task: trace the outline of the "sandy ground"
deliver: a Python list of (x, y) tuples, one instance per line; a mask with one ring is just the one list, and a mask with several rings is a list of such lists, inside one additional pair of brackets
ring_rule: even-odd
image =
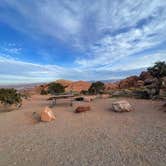
[(49, 104), (45, 97), (41, 96), (35, 96), (29, 101), (25, 101), (22, 109), (10, 112), (0, 112), (0, 166), (10, 166), (14, 165), (19, 166), (98, 166), (166, 166), (166, 114), (161, 108), (163, 102), (159, 101), (144, 100), (126, 99), (132, 104), (135, 109), (134, 111), (127, 113), (117, 113), (110, 111), (111, 102), (120, 99), (98, 99), (91, 103), (92, 111), (75, 115), (74, 110), (75, 106), (71, 107), (70, 106), (68, 101), (60, 100), (57, 102), (57, 106), (52, 109), (56, 115), (56, 120), (49, 123), (38, 122), (33, 118), (32, 113), (35, 112), (39, 113)]

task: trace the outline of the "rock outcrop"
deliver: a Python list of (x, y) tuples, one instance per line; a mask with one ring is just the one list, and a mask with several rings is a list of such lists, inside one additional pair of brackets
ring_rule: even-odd
[(77, 82), (72, 82), (66, 89), (66, 91), (72, 91), (81, 92), (83, 90), (88, 90), (90, 88), (91, 84), (90, 82), (82, 81), (75, 81)]
[(119, 88), (121, 89), (125, 89), (133, 87), (136, 87), (137, 86), (137, 82), (139, 79), (139, 77), (137, 76), (130, 76), (132, 77), (127, 77), (127, 78), (120, 81), (119, 84)]
[(112, 111), (117, 112), (129, 112), (133, 110), (132, 106), (130, 104), (128, 101), (122, 100), (123, 101), (119, 101), (112, 103)]
[(69, 86), (73, 83), (73, 81), (61, 79), (57, 80), (55, 82), (60, 84), (67, 88)]
[(143, 87), (144, 85), (144, 81), (142, 80), (138, 80), (136, 83), (136, 87)]
[(119, 83), (117, 82), (115, 83), (105, 83), (105, 91), (114, 90), (115, 90), (119, 89)]

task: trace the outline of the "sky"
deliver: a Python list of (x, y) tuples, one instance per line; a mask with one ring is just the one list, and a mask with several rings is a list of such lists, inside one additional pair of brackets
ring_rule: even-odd
[(143, 70), (152, 65), (157, 61), (166, 61), (166, 0), (86, 0), (32, 0), (0, 0), (0, 84), (12, 84), (25, 83), (48, 82), (58, 79), (81, 80), (100, 80), (121, 79), (131, 75), (137, 75)]

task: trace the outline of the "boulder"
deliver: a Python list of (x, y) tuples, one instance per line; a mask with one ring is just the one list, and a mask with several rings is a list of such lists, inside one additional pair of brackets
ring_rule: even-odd
[(77, 113), (79, 113), (89, 111), (91, 110), (90, 106), (78, 106), (75, 111)]
[(55, 116), (50, 108), (46, 107), (44, 110), (44, 111), (41, 112), (41, 121), (48, 122), (53, 121), (51, 120), (55, 120)]
[(113, 102), (112, 105), (112, 110), (116, 112), (129, 112), (133, 110), (132, 107), (128, 101), (123, 100), (121, 101)]

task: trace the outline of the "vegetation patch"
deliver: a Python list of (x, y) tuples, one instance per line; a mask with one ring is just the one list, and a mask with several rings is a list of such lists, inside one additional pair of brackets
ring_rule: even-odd
[(19, 106), (21, 106), (22, 100), (22, 96), (21, 94), (17, 92), (17, 90), (12, 88), (10, 89), (6, 89), (2, 88), (1, 90), (0, 88), (0, 100), (1, 104), (5, 105), (6, 106), (14, 105)]

